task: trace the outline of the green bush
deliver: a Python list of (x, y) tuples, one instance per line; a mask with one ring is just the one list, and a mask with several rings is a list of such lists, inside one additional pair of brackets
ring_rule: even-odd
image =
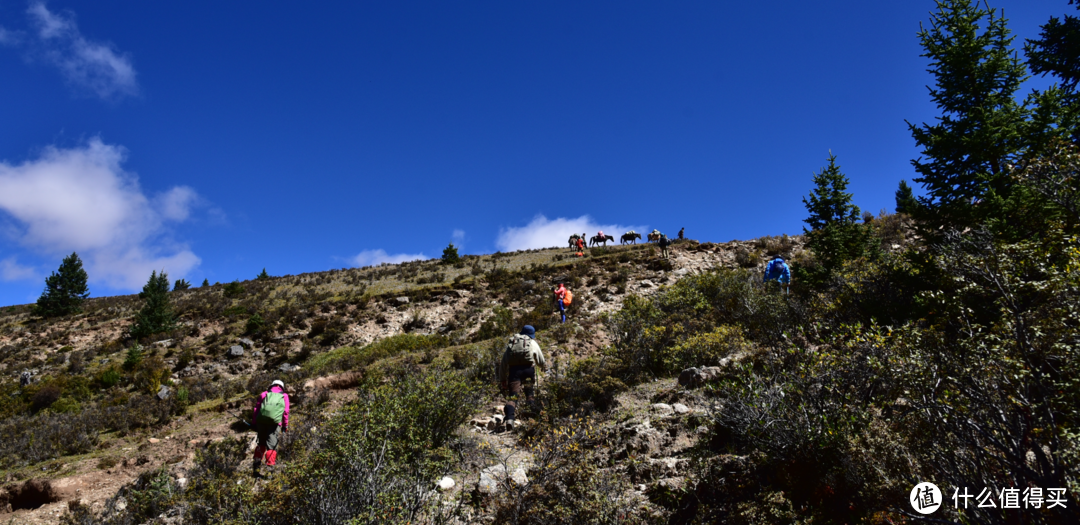
[(361, 348), (351, 347), (343, 347), (311, 357), (306, 365), (313, 375), (343, 370), (351, 370), (363, 368), (378, 360), (396, 356), (405, 353), (441, 348), (449, 346), (449, 341), (445, 336), (435, 335), (399, 334), (375, 342)]
[(246, 293), (245, 287), (239, 281), (233, 280), (235, 281), (229, 283), (224, 286), (223, 293), (224, 297), (229, 298), (236, 298), (241, 296)]

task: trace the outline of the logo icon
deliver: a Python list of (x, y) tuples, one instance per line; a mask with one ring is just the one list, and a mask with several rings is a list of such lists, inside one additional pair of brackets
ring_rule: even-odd
[(926, 482), (919, 482), (912, 490), (910, 494), (910, 502), (914, 510), (921, 514), (930, 514), (937, 510), (941, 505), (943, 500), (941, 491), (937, 486), (932, 483)]

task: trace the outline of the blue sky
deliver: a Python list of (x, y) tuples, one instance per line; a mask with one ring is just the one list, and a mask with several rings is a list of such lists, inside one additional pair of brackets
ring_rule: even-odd
[[(937, 115), (924, 87), (931, 82), (915, 33), (934, 7), (933, 1), (705, 2), (319, 2), (96, 2), (0, 0), (0, 305), (32, 303), (63, 256), (77, 250), (87, 266), (93, 296), (135, 292), (155, 268), (197, 283), (253, 278), (263, 267), (276, 276), (437, 255), (452, 240), (470, 254), (560, 244), (571, 232), (657, 228), (672, 234), (684, 226), (689, 237), (717, 242), (801, 231), (812, 176), (834, 151), (859, 205), (868, 211), (891, 210), (898, 181), (913, 178), (910, 160), (918, 154), (904, 121), (927, 122)], [(1019, 40), (1033, 37), (1050, 16), (1074, 12), (1065, 0), (997, 0)]]

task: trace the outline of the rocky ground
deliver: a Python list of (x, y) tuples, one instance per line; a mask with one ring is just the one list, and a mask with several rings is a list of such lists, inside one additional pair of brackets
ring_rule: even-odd
[[(99, 510), (123, 485), (136, 479), (141, 472), (165, 466), (180, 480), (191, 467), (197, 448), (207, 441), (238, 435), (253, 436), (231, 413), (250, 410), (250, 398), (241, 396), (193, 405), (183, 415), (162, 428), (119, 436), (103, 436), (101, 447), (92, 453), (0, 472), (8, 498), (36, 508), (0, 509), (0, 522), (56, 524), (70, 501), (81, 501)], [(610, 453), (628, 468), (635, 485), (629, 489), (640, 496), (650, 484), (680, 484), (686, 460), (680, 455), (693, 445), (709, 406), (673, 379), (638, 386), (620, 395), (602, 430), (618, 438)], [(364, 345), (399, 333), (451, 333), (463, 338), (477, 331), (499, 305), (518, 313), (528, 308), (528, 295), (546, 292), (547, 283), (540, 283), (524, 297), (491, 298), (482, 283), (439, 290), (422, 299), (393, 293), (418, 289), (388, 285), (368, 274), (358, 273), (370, 289), (378, 281), (391, 294), (362, 308), (354, 304), (327, 300), (305, 324), (321, 321), (340, 324), (343, 330), (333, 347)], [(69, 364), (72, 355), (93, 348), (99, 349), (85, 366), (90, 369), (106, 366), (123, 355), (99, 350), (115, 347), (131, 323), (134, 306), (117, 303), (94, 309), (90, 315), (53, 323), (33, 322), (25, 312), (0, 314), (0, 373), (12, 380), (32, 381)], [(618, 310), (628, 295), (647, 296), (685, 276), (719, 266), (764, 266), (762, 240), (716, 244), (689, 242), (675, 246), (669, 268), (650, 269), (649, 264), (628, 264), (625, 284), (618, 286), (595, 281), (574, 288), (577, 313), (573, 323), (582, 334), (566, 345), (545, 349), (552, 360), (594, 353), (611, 341), (596, 318), (601, 314)], [(178, 350), (167, 354), (166, 365), (177, 367), (182, 349), (195, 349), (191, 363), (173, 372), (174, 381), (192, 377), (199, 381), (243, 381), (257, 371), (275, 368), (285, 370), (304, 365), (299, 359), (307, 329), (289, 328), (257, 341), (233, 336), (225, 340), (218, 334), (227, 333), (229, 320), (186, 319), (183, 338), (157, 342), (160, 347)], [(445, 491), (489, 490), (507, 474), (520, 482), (534, 458), (521, 444), (517, 432), (507, 432), (501, 423), (501, 401), (497, 399), (462, 430), (474, 434), (489, 451), (489, 462), (473, 471), (457, 473), (442, 482)], [(330, 408), (347, 400), (357, 379), (345, 373), (313, 378), (291, 388), (333, 391)], [(555, 265), (570, 263), (565, 249), (550, 249), (502, 257), (494, 263), (519, 268), (542, 261)], [(266, 301), (280, 301), (296, 291), (292, 280), (268, 294)], [(789, 253), (801, 251), (798, 238), (790, 240)], [(467, 273), (460, 271), (442, 277), (447, 281)], [(320, 281), (319, 273), (296, 278)], [(350, 273), (339, 271), (348, 282)], [(220, 353), (202, 349), (221, 348)], [(333, 282), (318, 285), (334, 288)]]

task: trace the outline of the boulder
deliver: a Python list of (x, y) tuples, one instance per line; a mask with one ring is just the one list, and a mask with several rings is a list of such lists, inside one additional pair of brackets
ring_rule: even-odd
[(715, 380), (720, 377), (721, 371), (721, 367), (707, 367), (697, 368), (694, 367), (683, 370), (680, 374), (678, 381), (680, 385), (689, 388), (695, 387)]
[(253, 348), (255, 343), (251, 339), (245, 338), (240, 338), (239, 337), (238, 342), (248, 348)]
[(244, 355), (244, 351), (243, 346), (235, 345), (230, 347), (227, 353), (228, 357), (240, 357)]
[(438, 481), (436, 485), (440, 491), (444, 491), (452, 489), (456, 483), (451, 477), (445, 476)]
[(401, 305), (408, 304), (410, 301), (409, 297), (403, 296), (399, 297), (397, 297), (393, 300), (398, 304)]
[(674, 413), (674, 408), (670, 405), (663, 403), (656, 403), (651, 405), (651, 409), (656, 412), (660, 413), (662, 415), (669, 415)]
[(168, 340), (163, 340), (152, 343), (154, 346), (167, 347), (172, 344), (173, 340), (171, 339), (166, 339)]
[(165, 385), (162, 385), (156, 395), (159, 400), (166, 400), (169, 396), (171, 391), (169, 387)]
[(282, 372), (289, 372), (294, 371), (300, 368), (299, 366), (288, 363), (283, 363), (276, 368)]
[(655, 286), (653, 282), (650, 280), (643, 280), (639, 282), (639, 284), (641, 288), (651, 288)]
[(691, 412), (690, 408), (683, 404), (680, 403), (676, 403), (671, 406), (676, 414), (686, 414)]

